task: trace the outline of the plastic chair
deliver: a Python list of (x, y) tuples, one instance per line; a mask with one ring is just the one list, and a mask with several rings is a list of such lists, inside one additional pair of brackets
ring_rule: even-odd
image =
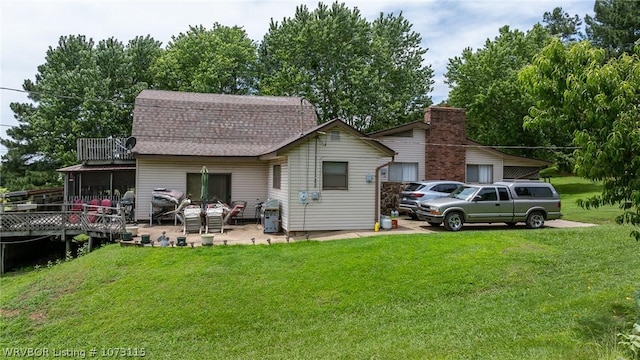
[(97, 220), (97, 214), (99, 210), (100, 203), (100, 199), (95, 198), (90, 201), (88, 211), (88, 215), (87, 217), (90, 223), (95, 223)]
[(207, 207), (206, 212), (206, 224), (205, 233), (210, 233), (212, 230), (216, 232), (219, 228), (220, 233), (224, 233), (224, 220), (225, 206), (215, 206), (213, 207)]
[(112, 212), (111, 206), (112, 208), (112, 203), (110, 199), (103, 199), (100, 204), (102, 213), (105, 214), (111, 214)]
[(201, 210), (199, 206), (195, 205), (189, 205), (183, 208), (183, 214), (184, 218), (183, 227), (183, 234), (187, 234), (189, 232), (201, 232)]
[(83, 201), (80, 199), (76, 199), (73, 203), (71, 210), (72, 213), (69, 218), (70, 223), (76, 224), (80, 222), (80, 218), (79, 213), (83, 212)]

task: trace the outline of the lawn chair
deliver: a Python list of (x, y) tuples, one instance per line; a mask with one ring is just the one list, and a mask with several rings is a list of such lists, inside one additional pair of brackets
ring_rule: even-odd
[(241, 219), (241, 224), (243, 221), (243, 216), (247, 203), (246, 201), (233, 201), (231, 204), (231, 208), (229, 222), (234, 219), (234, 222), (237, 226), (238, 220), (239, 219)]
[(100, 212), (103, 214), (109, 215), (112, 214), (112, 203), (110, 199), (102, 199), (100, 203)]
[(71, 210), (71, 214), (69, 218), (70, 223), (76, 224), (80, 222), (80, 215), (78, 214), (82, 213), (83, 209), (83, 201), (80, 199), (75, 199), (73, 203)]
[(189, 205), (183, 208), (183, 234), (187, 234), (189, 232), (196, 232), (201, 233), (202, 229), (201, 215), (201, 210), (199, 206), (195, 205)]
[(206, 233), (215, 232), (219, 230), (220, 234), (224, 232), (224, 217), (226, 212), (228, 212), (228, 207), (223, 204), (220, 203), (216, 204), (211, 204), (207, 207), (206, 212), (206, 220), (205, 231)]
[(97, 214), (98, 214), (100, 204), (100, 200), (96, 198), (95, 198), (90, 201), (87, 214), (87, 218), (90, 223), (94, 223), (96, 222), (98, 218)]

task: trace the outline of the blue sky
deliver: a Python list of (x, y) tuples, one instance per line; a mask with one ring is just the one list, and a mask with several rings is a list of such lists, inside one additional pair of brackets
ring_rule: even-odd
[[(60, 36), (82, 34), (97, 41), (113, 37), (125, 43), (139, 35), (149, 35), (166, 45), (174, 35), (187, 31), (190, 25), (202, 25), (210, 29), (215, 21), (228, 26), (242, 26), (253, 40), (259, 42), (267, 31), (271, 19), (278, 21), (294, 15), (296, 6), (306, 4), (309, 9), (315, 9), (319, 1), (293, 1), (289, 0), (267, 1), (229, 0), (186, 1), (112, 0), (1, 0), (0, 5), (0, 87), (20, 90), (25, 79), (33, 80), (49, 46), (55, 47)], [(465, 47), (481, 48), (486, 40), (495, 38), (500, 27), (508, 25), (513, 29), (528, 31), (536, 22), (542, 22), (543, 13), (560, 6), (571, 15), (593, 15), (593, 0), (420, 0), (406, 1), (378, 0), (356, 1), (342, 0), (350, 8), (357, 7), (365, 18), (372, 20), (381, 14), (402, 14), (422, 37), (422, 46), (429, 49), (423, 61), (434, 68), (436, 84), (431, 95), (435, 104), (446, 98), (449, 90), (443, 76), (449, 59), (459, 55)], [(12, 102), (27, 102), (26, 94), (8, 90), (0, 90), (0, 137), (6, 137), (5, 130), (17, 123), (8, 105)], [(0, 147), (0, 156), (7, 150)], [(333, 1), (323, 1), (328, 5)]]

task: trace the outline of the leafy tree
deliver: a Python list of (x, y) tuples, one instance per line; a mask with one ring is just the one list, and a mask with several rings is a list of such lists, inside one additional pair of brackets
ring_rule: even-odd
[[(617, 204), (626, 211), (615, 220), (619, 223), (629, 223), (640, 227), (640, 47), (633, 56), (625, 54), (607, 61), (606, 50), (595, 48), (586, 41), (567, 47), (558, 41), (554, 41), (536, 57), (533, 63), (521, 71), (520, 78), (529, 93), (537, 99), (525, 126), (543, 131), (560, 128), (573, 134), (573, 143), (578, 147), (575, 151), (575, 170), (578, 175), (596, 181), (602, 181), (604, 186), (602, 194), (583, 201), (584, 207), (594, 207)], [(635, 230), (631, 233), (640, 241), (640, 231)]]
[[(467, 134), (469, 138), (484, 144), (499, 145), (507, 147), (536, 147), (549, 144), (551, 140), (538, 131), (526, 131), (523, 127), (524, 118), (528, 113), (529, 108), (533, 103), (533, 99), (520, 88), (517, 82), (517, 72), (530, 63), (532, 58), (552, 39), (547, 30), (539, 24), (526, 33), (516, 30), (512, 30), (507, 26), (500, 28), (498, 36), (493, 40), (487, 39), (483, 48), (474, 51), (470, 48), (464, 49), (461, 56), (449, 60), (445, 82), (451, 86), (448, 103), (453, 106), (467, 109)], [(535, 155), (541, 157), (550, 156), (522, 148), (504, 148), (505, 151), (520, 155)]]
[(153, 69), (156, 73), (156, 81), (159, 88), (168, 90), (232, 94), (247, 94), (256, 92), (256, 80), (257, 46), (247, 35), (243, 29), (237, 26), (229, 27), (215, 23), (210, 31), (201, 26), (191, 26), (187, 32), (173, 37), (166, 50), (158, 60)]
[(640, 1), (620, 0), (596, 0), (594, 6), (594, 18), (586, 14), (585, 18), (587, 38), (597, 47), (605, 49), (609, 57), (614, 57), (624, 53), (633, 53), (633, 49), (636, 42), (640, 40)]
[(34, 82), (28, 79), (22, 85), (31, 102), (10, 104), (19, 125), (7, 130), (8, 138), (0, 141), (9, 150), (2, 158), (2, 169), (5, 185), (12, 190), (56, 185), (61, 182), (55, 169), (76, 163), (76, 139), (86, 137), (127, 136), (131, 132), (132, 118), (132, 105), (137, 94), (144, 88), (148, 87), (150, 78), (146, 64), (152, 63), (160, 52), (160, 43), (149, 37), (134, 39), (125, 47), (122, 43), (112, 38), (101, 41), (96, 45), (92, 39), (80, 35), (60, 37), (57, 48), (49, 47), (43, 64), (39, 66)]
[(552, 12), (545, 12), (543, 16), (543, 23), (545, 24), (545, 28), (549, 31), (551, 35), (558, 35), (564, 42), (580, 40), (582, 38), (579, 29), (582, 23), (578, 15), (571, 16), (560, 7), (556, 7)]
[(420, 47), (421, 37), (411, 30), (411, 24), (400, 15), (396, 16), (382, 14), (371, 23), (364, 19), (356, 7), (352, 10), (336, 2), (330, 6), (320, 3), (312, 13), (305, 5), (297, 6), (294, 18), (284, 18), (280, 24), (272, 20), (269, 29), (260, 46), (259, 57), (261, 67), (260, 90), (262, 94), (299, 96), (304, 97), (316, 106), (321, 123), (338, 117), (362, 131), (372, 131), (422, 118), (424, 109), (431, 104), (429, 93), (433, 84), (433, 72), (431, 68), (423, 65), (423, 58), (427, 50)]

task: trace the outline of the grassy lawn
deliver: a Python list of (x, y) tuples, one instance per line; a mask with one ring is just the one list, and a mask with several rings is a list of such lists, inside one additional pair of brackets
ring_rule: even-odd
[(616, 206), (606, 206), (595, 209), (584, 209), (577, 205), (577, 200), (584, 199), (600, 194), (602, 190), (602, 184), (596, 183), (577, 177), (556, 177), (551, 179), (551, 182), (561, 196), (563, 219), (567, 220), (599, 224), (615, 224), (615, 217), (621, 214), (622, 210)]
[(40, 348), (89, 350), (96, 347), (99, 358), (103, 349), (128, 348), (130, 356), (143, 347), (146, 359), (586, 359), (632, 359), (615, 334), (628, 331), (638, 315), (633, 293), (638, 289), (639, 244), (628, 236), (630, 228), (613, 225), (603, 225), (589, 228), (522, 230), (485, 230), (412, 235), (390, 235), (325, 242), (307, 241), (275, 245), (219, 246), (208, 248), (139, 248), (110, 245), (75, 260), (41, 270), (9, 275), (0, 279), (1, 344), (3, 348)]

